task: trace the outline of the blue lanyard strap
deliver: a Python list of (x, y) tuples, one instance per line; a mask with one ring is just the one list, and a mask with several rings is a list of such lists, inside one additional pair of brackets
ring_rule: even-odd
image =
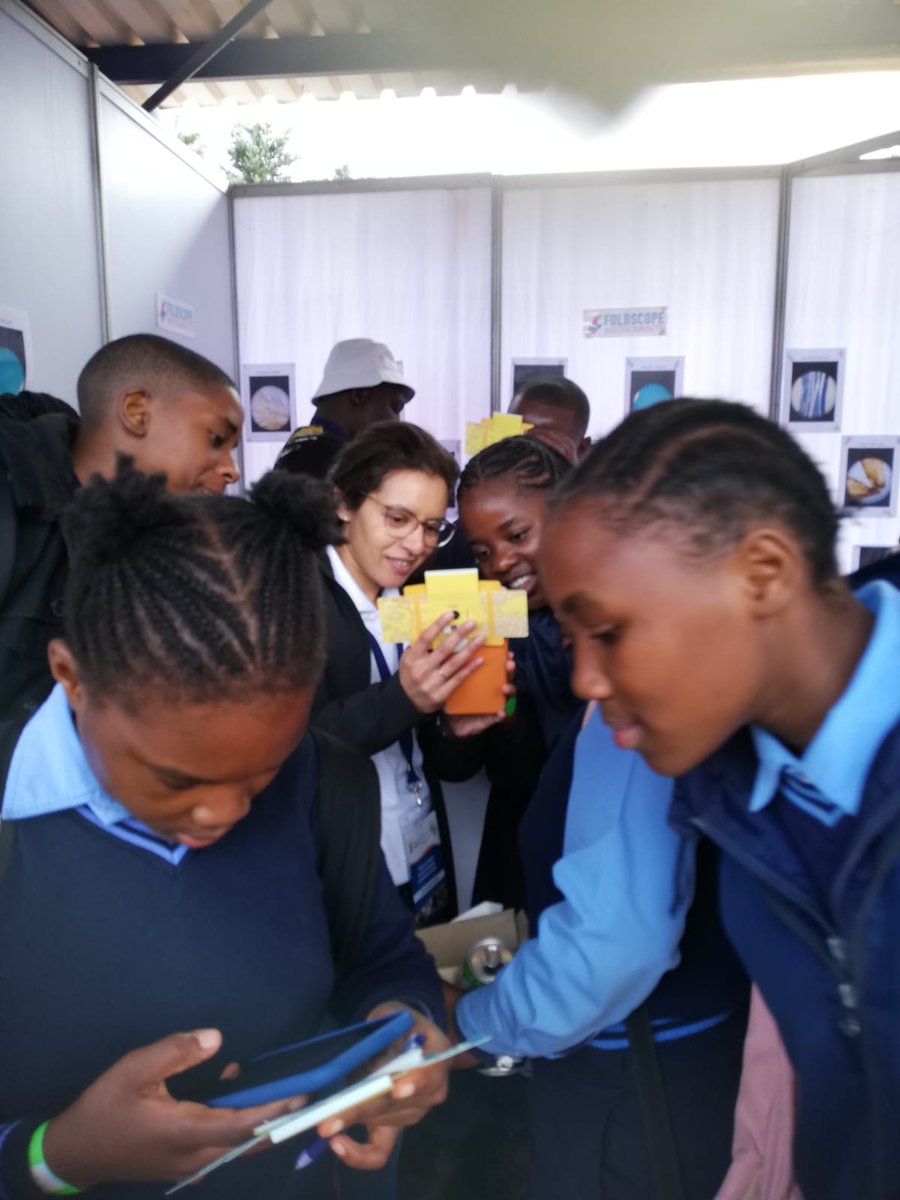
[[(413, 752), (414, 744), (412, 730), (408, 729), (398, 737), (398, 743), (407, 765), (407, 785), (416, 793), (417, 799), (421, 803), (420, 794), (421, 781), (415, 769), (413, 761)], [(387, 682), (393, 674), (389, 667), (384, 653), (380, 644), (371, 631), (365, 630), (373, 657), (382, 682)], [(398, 666), (403, 646), (396, 645)]]

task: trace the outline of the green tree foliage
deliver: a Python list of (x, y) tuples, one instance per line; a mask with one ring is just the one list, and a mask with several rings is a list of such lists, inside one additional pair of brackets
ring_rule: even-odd
[(336, 167), (334, 172), (333, 179), (336, 180), (349, 180), (353, 178), (348, 164), (343, 164)]
[(286, 149), (290, 134), (276, 134), (269, 123), (257, 123), (249, 125), (238, 125), (233, 129), (228, 154), (233, 170), (227, 171), (231, 184), (253, 184), (267, 182), (282, 182), (288, 179), (286, 172), (296, 160)]
[(177, 136), (182, 143), (190, 148), (199, 155), (203, 156), (205, 152), (205, 147), (200, 132), (195, 131), (191, 132), (178, 132)]

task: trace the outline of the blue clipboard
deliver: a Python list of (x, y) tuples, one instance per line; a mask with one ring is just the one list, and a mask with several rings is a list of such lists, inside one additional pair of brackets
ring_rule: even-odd
[(414, 1020), (406, 1010), (387, 1017), (366, 1021), (268, 1052), (243, 1065), (239, 1078), (219, 1082), (213, 1095), (202, 1098), (203, 1102), (212, 1107), (245, 1108), (305, 1093), (317, 1092), (336, 1084), (408, 1031)]

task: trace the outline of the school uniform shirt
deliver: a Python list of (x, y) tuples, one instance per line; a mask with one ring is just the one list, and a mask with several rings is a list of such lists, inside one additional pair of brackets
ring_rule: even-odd
[[(370, 756), (378, 774), (382, 800), (381, 846), (393, 881), (399, 886), (409, 882), (410, 874), (405, 844), (404, 825), (419, 814), (431, 811), (431, 799), (425, 779), (422, 753), (413, 730), (409, 734), (412, 756), (410, 765), (398, 740)], [(364, 593), (347, 569), (334, 547), (328, 547), (327, 552), (334, 578), (352, 601), (369, 636), (377, 642), (391, 674), (396, 674), (401, 647), (384, 641), (377, 607)], [(383, 682), (375, 655), (370, 651), (370, 683), (377, 684)], [(400, 595), (398, 589), (386, 589), (381, 595), (388, 597)], [(415, 786), (409, 783), (410, 768), (417, 779)]]
[(679, 945), (692, 895), (690, 888), (676, 888), (676, 872), (686, 867), (684, 843), (664, 819), (673, 782), (652, 772), (637, 753), (619, 750), (595, 709), (578, 737), (566, 823), (563, 855), (553, 868), (553, 879), (564, 899), (543, 912), (536, 937), (526, 942), (492, 985), (466, 994), (457, 1004), (456, 1019), (463, 1036), (491, 1035), (482, 1049), (486, 1053), (554, 1057), (582, 1043), (630, 1014), (653, 990), (662, 975), (679, 962)]
[(811, 1200), (895, 1200), (900, 1193), (900, 1147), (896, 1135), (896, 1115), (900, 1101), (900, 1017), (897, 944), (900, 937), (900, 708), (900, 592), (885, 582), (863, 586), (856, 597), (876, 618), (868, 643), (844, 692), (832, 706), (809, 745), (797, 756), (764, 730), (743, 730), (705, 762), (678, 781), (669, 817), (680, 829), (702, 833), (722, 846), (721, 901), (724, 926), (775, 1019), (797, 1076), (799, 1100), (793, 1154), (799, 1188)]
[[(223, 1032), (223, 1048), (210, 1063), (191, 1072), (197, 1087), (213, 1081), (228, 1061), (243, 1061), (342, 1023), (360, 1020), (380, 1001), (399, 1000), (429, 1014), (442, 1011), (438, 980), (382, 863), (379, 868), (357, 957), (339, 972), (332, 956), (329, 921), (317, 867), (318, 751), (312, 738), (304, 739), (244, 818), (214, 845), (198, 850), (171, 844), (132, 818), (100, 785), (89, 768), (63, 689), (58, 685), (18, 739), (3, 797), (0, 866), (0, 1193), (3, 1200), (38, 1200), (41, 1195), (28, 1170), (26, 1145), (36, 1125), (60, 1112), (124, 1054), (180, 1030), (215, 1027)], [(190, 1189), (196, 1200), (335, 1199), (334, 1156), (325, 1156), (300, 1175), (295, 1174), (296, 1143), (231, 1163)], [(166, 1185), (110, 1183), (90, 1189), (97, 1200), (148, 1200), (162, 1197)]]

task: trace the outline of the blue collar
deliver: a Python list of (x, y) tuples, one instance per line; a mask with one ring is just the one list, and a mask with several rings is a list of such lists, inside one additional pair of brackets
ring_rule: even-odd
[(104, 790), (90, 769), (62, 685), (56, 684), (51, 694), (26, 725), (14, 750), (2, 802), (2, 819), (21, 820), (72, 810), (107, 832), (177, 866), (191, 852), (185, 846), (167, 841), (131, 816), (127, 809)]
[(63, 687), (57, 682), (48, 698), (26, 725), (14, 750), (3, 797), (2, 814), (5, 819), (22, 819), (86, 806), (106, 827), (129, 817), (128, 811), (102, 788), (89, 767)]
[(868, 775), (882, 742), (900, 719), (900, 687), (896, 686), (900, 658), (900, 591), (885, 582), (872, 582), (858, 591), (857, 599), (876, 616), (871, 637), (847, 687), (829, 712), (810, 744), (798, 758), (776, 738), (756, 725), (750, 728), (759, 763), (748, 807), (753, 813), (766, 807), (779, 790), (782, 773), (785, 767), (809, 781), (826, 800), (848, 815), (855, 815), (859, 809)]

